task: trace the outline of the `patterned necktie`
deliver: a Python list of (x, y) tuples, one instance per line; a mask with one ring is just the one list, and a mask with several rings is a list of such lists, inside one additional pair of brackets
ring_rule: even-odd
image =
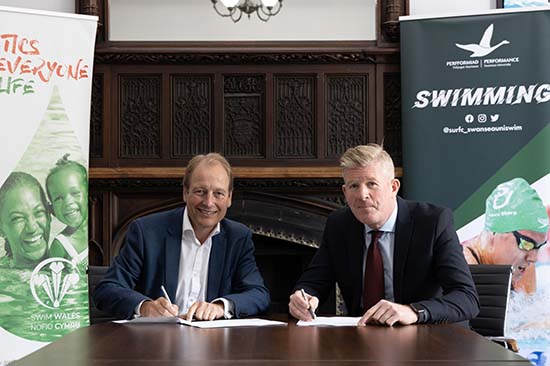
[(383, 262), (379, 246), (378, 241), (383, 232), (379, 231), (371, 231), (371, 242), (368, 250), (365, 268), (364, 281), (363, 298), (364, 310), (366, 311), (379, 301), (385, 297), (384, 276), (384, 269)]

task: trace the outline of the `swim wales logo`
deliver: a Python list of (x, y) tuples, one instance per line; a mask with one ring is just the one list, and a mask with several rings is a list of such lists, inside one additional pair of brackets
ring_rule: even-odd
[(61, 303), (71, 292), (71, 288), (75, 287), (80, 278), (78, 268), (71, 262), (64, 258), (50, 258), (43, 261), (36, 266), (32, 273), (30, 281), (31, 291), (34, 298), (40, 305), (50, 309), (56, 309), (60, 307)]
[(455, 43), (456, 48), (469, 52), (469, 59), (446, 61), (446, 66), (456, 70), (473, 69), (478, 69), (492, 67), (513, 66), (511, 65), (519, 62), (519, 57), (485, 58), (504, 45), (509, 45), (512, 43), (506, 39), (504, 39), (497, 43), (493, 44), (492, 38), (493, 38), (494, 25), (490, 24), (484, 31), (479, 43)]

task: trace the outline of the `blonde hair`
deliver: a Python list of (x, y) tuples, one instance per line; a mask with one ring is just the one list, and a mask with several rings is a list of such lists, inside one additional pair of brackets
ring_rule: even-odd
[(380, 164), (385, 172), (385, 173), (389, 174), (392, 179), (395, 178), (395, 174), (393, 161), (390, 155), (379, 145), (374, 143), (370, 143), (366, 145), (360, 145), (348, 149), (340, 158), (340, 166), (343, 170), (352, 168), (365, 167), (374, 164)]
[(233, 191), (233, 176), (231, 167), (229, 163), (221, 154), (217, 153), (209, 153), (205, 155), (203, 154), (194, 156), (189, 162), (186, 168), (185, 174), (183, 180), (183, 184), (186, 189), (189, 189), (192, 175), (194, 171), (201, 163), (210, 164), (217, 162), (223, 167), (227, 174), (229, 178), (229, 192)]

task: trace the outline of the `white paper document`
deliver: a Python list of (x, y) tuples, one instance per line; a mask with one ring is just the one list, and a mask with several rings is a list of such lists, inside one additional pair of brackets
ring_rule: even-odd
[(233, 319), (225, 320), (203, 321), (187, 321), (187, 320), (175, 317), (140, 317), (130, 320), (122, 320), (114, 321), (114, 323), (125, 324), (139, 324), (170, 323), (186, 325), (201, 328), (213, 328), (236, 327), (251, 327), (281, 325), (286, 326), (288, 323), (277, 321), (254, 318), (248, 319)]
[(169, 323), (191, 325), (192, 322), (181, 318), (175, 317), (139, 317), (129, 320), (118, 320), (112, 322), (122, 324), (148, 324)]
[(246, 327), (269, 326), (277, 325), (280, 326), (286, 326), (288, 323), (277, 321), (269, 320), (254, 318), (249, 319), (233, 319), (225, 320), (203, 321), (194, 321), (189, 324), (190, 326), (202, 328), (211, 328), (234, 327)]
[(317, 316), (315, 320), (309, 321), (303, 321), (301, 320), (297, 322), (297, 326), (356, 326), (361, 317), (340, 317), (336, 316), (332, 317), (323, 317)]

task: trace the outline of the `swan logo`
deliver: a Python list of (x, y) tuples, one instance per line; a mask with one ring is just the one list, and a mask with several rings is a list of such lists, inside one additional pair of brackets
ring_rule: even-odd
[(49, 309), (58, 309), (63, 301), (71, 292), (71, 288), (75, 287), (80, 278), (79, 269), (70, 261), (63, 258), (50, 258), (43, 261), (36, 266), (32, 273), (30, 281), (31, 292), (35, 300), (41, 305)]
[(511, 43), (507, 40), (503, 40), (496, 44), (491, 45), (494, 27), (494, 25), (492, 24), (486, 28), (480, 41), (478, 44), (474, 43), (470, 44), (464, 44), (454, 43), (457, 47), (467, 51), (471, 52), (470, 58), (475, 58), (482, 57), (486, 56), (490, 54), (500, 47)]

